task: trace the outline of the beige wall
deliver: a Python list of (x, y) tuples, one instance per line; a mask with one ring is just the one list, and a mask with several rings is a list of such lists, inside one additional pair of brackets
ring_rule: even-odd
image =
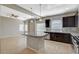
[[(24, 48), (26, 48), (26, 38), (22, 34), (22, 33), (20, 33), (20, 31), (19, 31), (19, 24), (21, 24), (22, 23), (22, 21), (16, 19), (8, 18), (8, 17), (2, 17), (0, 16), (0, 21), (1, 23), (0, 23), (0, 28), (2, 28), (0, 29), (1, 31), (0, 32), (1, 34), (0, 34), (0, 53), (19, 53), (20, 51), (23, 50)], [(1, 29), (2, 29), (2, 30)]]
[(20, 21), (19, 20), (6, 17), (0, 17), (1, 21), (2, 34), (2, 36), (9, 36), (14, 35), (20, 33), (19, 30), (19, 24), (22, 22)]
[[(0, 37), (2, 33), (2, 27), (1, 26), (2, 26), (2, 23), (0, 19)], [(1, 18), (0, 18), (1, 19)]]

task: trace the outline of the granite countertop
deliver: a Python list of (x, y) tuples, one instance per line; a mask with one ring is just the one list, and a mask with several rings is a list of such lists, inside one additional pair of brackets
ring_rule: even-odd
[(68, 33), (72, 35), (73, 36), (79, 36), (79, 31), (77, 31), (65, 30), (53, 29), (55, 30), (49, 30), (42, 32), (38, 32), (34, 33), (34, 32), (23, 34), (23, 35), (35, 37), (44, 37), (48, 35), (49, 34), (44, 32), (49, 32), (60, 33)]
[(75, 31), (71, 32), (68, 32), (73, 36), (79, 36), (79, 32), (75, 32), (77, 31), (73, 32)]
[(44, 37), (48, 35), (47, 33), (42, 32), (36, 33), (32, 32), (30, 33), (22, 34), (26, 36), (37, 37)]
[(79, 31), (75, 31), (67, 30), (61, 30), (56, 29), (52, 30), (48, 30), (44, 32), (49, 32), (60, 33), (69, 33), (74, 36), (79, 36)]

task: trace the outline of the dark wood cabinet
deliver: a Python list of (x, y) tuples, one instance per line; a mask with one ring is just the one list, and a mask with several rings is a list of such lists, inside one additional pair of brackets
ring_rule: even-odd
[(61, 42), (66, 43), (72, 44), (72, 41), (70, 33), (60, 33), (50, 32), (46, 32), (49, 33), (50, 37), (50, 40), (53, 41)]
[(63, 27), (77, 27), (78, 25), (78, 18), (76, 14), (75, 16), (73, 16), (63, 17)]
[(75, 26), (78, 27), (78, 11), (75, 16)]

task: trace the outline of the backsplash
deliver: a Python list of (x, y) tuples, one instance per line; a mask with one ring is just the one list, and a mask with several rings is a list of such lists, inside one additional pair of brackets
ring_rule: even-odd
[(77, 28), (77, 31), (79, 31), (79, 28)]
[(79, 31), (79, 28), (75, 27), (65, 27), (61, 29), (56, 29), (46, 28), (46, 31), (56, 30), (60, 30), (69, 31)]
[(63, 30), (68, 31), (77, 31), (77, 27), (64, 27)]

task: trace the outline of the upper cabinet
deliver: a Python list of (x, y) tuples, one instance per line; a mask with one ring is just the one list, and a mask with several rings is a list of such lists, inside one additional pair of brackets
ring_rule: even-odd
[(77, 14), (74, 16), (63, 17), (63, 27), (78, 27), (78, 15)]

